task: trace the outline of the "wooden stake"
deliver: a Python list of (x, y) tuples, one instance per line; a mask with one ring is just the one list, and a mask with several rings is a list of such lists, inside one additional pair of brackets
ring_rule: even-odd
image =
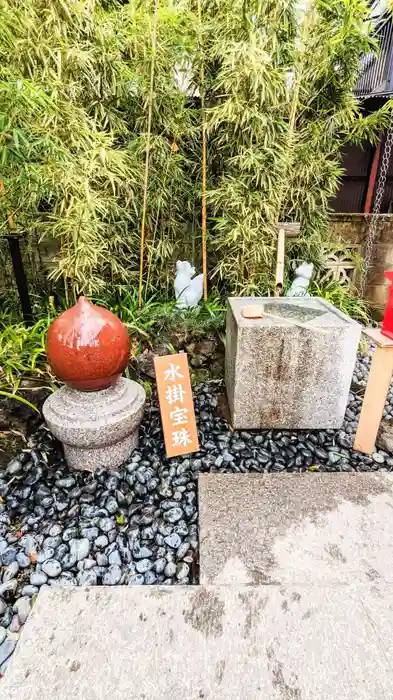
[(284, 287), (285, 252), (285, 247), (286, 237), (295, 237), (299, 235), (300, 228), (300, 224), (295, 222), (278, 222), (277, 254), (275, 284), (275, 288), (274, 293), (276, 298), (282, 295)]
[(276, 267), (275, 290), (275, 297), (281, 296), (283, 288), (284, 282), (284, 270), (285, 248), (285, 232), (284, 228), (279, 226), (278, 232), (277, 247), (277, 262)]
[(150, 85), (148, 103), (148, 112), (147, 135), (144, 180), (142, 217), (141, 228), (140, 253), (139, 287), (138, 300), (138, 308), (142, 309), (143, 276), (144, 260), (145, 230), (148, 190), (149, 162), (150, 154), (151, 132), (153, 100), (154, 74), (155, 66), (156, 46), (158, 15), (158, 0), (155, 0), (152, 36), (152, 55), (150, 75)]
[(374, 351), (367, 384), (354, 443), (354, 449), (368, 454), (373, 453), (375, 446), (375, 442), (382, 417), (386, 399), (389, 390), (393, 369), (393, 346), (388, 347), (376, 347)]
[(204, 74), (202, 34), (202, 15), (201, 0), (198, 0), (198, 9), (200, 37), (199, 42), (201, 59), (200, 70), (200, 88), (201, 108), (202, 130), (202, 196), (201, 205), (202, 209), (201, 218), (202, 244), (202, 270), (204, 275), (203, 282), (203, 290), (204, 300), (206, 301), (208, 296), (207, 291), (207, 218), (206, 201), (207, 179), (207, 140), (205, 114), (204, 83)]

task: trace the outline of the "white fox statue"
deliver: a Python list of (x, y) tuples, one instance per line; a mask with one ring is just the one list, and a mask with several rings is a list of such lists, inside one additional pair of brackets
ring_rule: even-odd
[(180, 308), (191, 308), (197, 306), (202, 297), (203, 291), (203, 281), (204, 275), (200, 274), (194, 278), (195, 268), (187, 261), (177, 261), (176, 266), (176, 275), (174, 283), (177, 306)]

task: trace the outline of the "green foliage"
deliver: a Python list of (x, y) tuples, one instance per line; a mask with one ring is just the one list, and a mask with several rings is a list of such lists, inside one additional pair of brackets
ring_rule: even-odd
[(300, 251), (303, 257), (321, 263), (322, 243), (328, 239), (328, 200), (337, 190), (341, 174), (341, 148), (347, 141), (375, 140), (381, 128), (387, 124), (392, 107), (391, 100), (380, 110), (365, 118), (352, 92), (357, 78), (360, 56), (375, 46), (369, 21), (370, 9), (366, 0), (310, 0), (303, 4), (282, 0), (219, 0), (204, 3), (210, 20), (207, 25), (209, 59), (214, 72), (209, 85), (210, 121), (210, 151), (218, 155), (210, 198), (216, 219), (211, 244), (217, 254), (216, 274), (239, 294), (265, 293), (272, 288), (278, 221), (300, 221), (302, 237)]
[(212, 296), (207, 300), (194, 309), (178, 309), (174, 301), (167, 302), (159, 301), (158, 296), (152, 295), (144, 303), (141, 310), (138, 309), (138, 297), (136, 289), (125, 293), (120, 290), (114, 295), (103, 298), (92, 298), (93, 302), (108, 308), (119, 317), (129, 330), (130, 336), (151, 342), (159, 341), (165, 334), (169, 336), (171, 332), (186, 335), (191, 332), (194, 337), (201, 337), (211, 332), (220, 332), (224, 327), (226, 310), (217, 294)]
[[(194, 0), (159, 0), (146, 224), (146, 249), (143, 287), (146, 297), (155, 293), (159, 299), (172, 297), (173, 268), (176, 258), (190, 259), (200, 267), (201, 163), (201, 90), (205, 97), (208, 143), (209, 263), (218, 286), (239, 294), (265, 293), (272, 289), (278, 220), (300, 221), (302, 240), (286, 249), (320, 264), (323, 243), (328, 240), (328, 199), (335, 194), (342, 173), (340, 151), (347, 141), (374, 140), (389, 118), (392, 103), (365, 117), (353, 94), (361, 54), (375, 46), (367, 0), (309, 0), (303, 4), (290, 0), (201, 0), (202, 27)], [(44, 262), (45, 272), (70, 303), (79, 293), (100, 296), (137, 282), (152, 49), (153, 3), (149, 0), (50, 0), (0, 0), (0, 179), (4, 182), (5, 196), (0, 198), (0, 235), (7, 232), (10, 213), (20, 234), (25, 232), (31, 249), (40, 240), (51, 252)], [(132, 309), (127, 319), (131, 330), (138, 330), (139, 318)], [(204, 69), (204, 86), (200, 85), (201, 65)]]
[(37, 407), (26, 399), (22, 397), (12, 393), (7, 392), (0, 390), (0, 396), (10, 399), (15, 400), (27, 406), (39, 414), (40, 414), (40, 412)]
[(0, 389), (10, 391), (14, 393), (19, 390), (24, 381), (29, 380), (30, 387), (36, 388), (53, 384), (54, 380), (47, 365), (45, 344), (47, 330), (53, 319), (49, 314), (34, 325), (27, 328), (22, 322), (16, 323), (14, 316), (4, 315), (0, 318)]
[[(101, 292), (109, 283), (118, 284), (136, 278), (146, 123), (145, 105), (149, 86), (151, 14), (149, 2), (134, 2), (123, 7), (116, 4), (104, 10), (100, 2), (65, 0), (3, 0), (0, 9), (0, 163), (6, 194), (0, 201), (0, 231), (6, 232), (8, 213), (13, 213), (18, 230), (38, 231), (41, 240), (55, 240), (57, 251), (49, 274), (55, 280), (64, 279), (66, 294)], [(178, 89), (174, 76), (174, 66), (183, 64), (193, 47), (194, 26), (192, 17), (185, 6), (168, 2), (161, 3), (159, 15), (159, 35), (154, 92), (153, 135), (148, 210), (148, 259), (150, 268), (154, 266), (156, 284), (186, 233), (186, 221), (192, 207), (194, 185), (184, 173), (191, 168), (181, 141), (193, 133), (193, 109), (186, 109), (186, 96)]]
[(356, 290), (351, 286), (339, 284), (338, 282), (332, 280), (327, 283), (312, 281), (309, 290), (311, 295), (320, 297), (332, 304), (339, 310), (356, 320), (365, 325), (371, 325), (371, 318), (370, 309), (367, 303), (357, 295)]

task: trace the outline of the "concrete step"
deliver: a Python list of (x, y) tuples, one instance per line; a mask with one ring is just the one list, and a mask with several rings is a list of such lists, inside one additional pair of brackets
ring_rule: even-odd
[(202, 584), (249, 584), (324, 585), (381, 581), (393, 583), (393, 474), (380, 473), (319, 474), (237, 475), (223, 474), (201, 475), (199, 481), (200, 532), (200, 571)]
[(393, 654), (390, 643), (393, 626), (393, 586), (380, 583), (354, 586), (264, 586), (56, 588), (42, 591), (24, 630), (10, 667), (0, 685), (0, 700), (144, 700), (336, 700), (388, 700), (393, 698)]

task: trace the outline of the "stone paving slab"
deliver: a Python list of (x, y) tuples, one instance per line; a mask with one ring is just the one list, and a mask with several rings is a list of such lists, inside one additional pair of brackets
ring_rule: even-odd
[(381, 581), (393, 583), (393, 474), (380, 473), (245, 475), (217, 474), (201, 475), (199, 481), (200, 529), (200, 568), (202, 584), (257, 584), (272, 583), (283, 584), (324, 585)]
[[(361, 586), (316, 587), (312, 586), (146, 587), (53, 588), (42, 591), (27, 623), (7, 674), (0, 682), (0, 700), (126, 700), (180, 700), (338, 700), (391, 700), (393, 696), (393, 673), (391, 660), (385, 653), (380, 637), (380, 621), (371, 608), (379, 598), (393, 605), (393, 586), (385, 584), (365, 584)], [(371, 601), (367, 612), (364, 606)]]

